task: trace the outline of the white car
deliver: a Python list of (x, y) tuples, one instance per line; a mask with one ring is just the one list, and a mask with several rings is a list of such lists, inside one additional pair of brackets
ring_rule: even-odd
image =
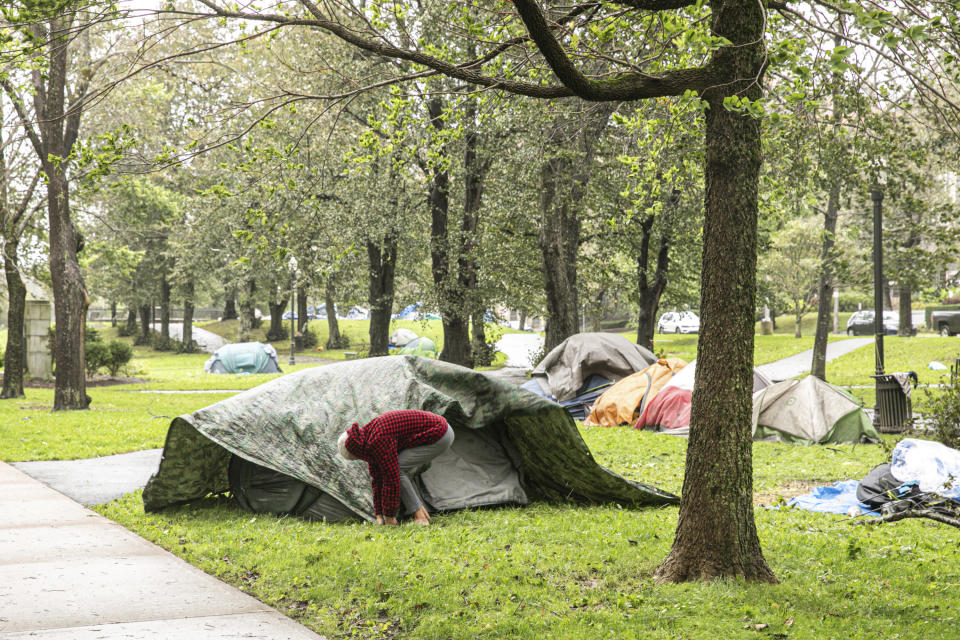
[(662, 315), (659, 320), (657, 327), (657, 333), (675, 333), (679, 334), (698, 333), (700, 328), (700, 322), (699, 318), (695, 313), (688, 311), (680, 312), (669, 312)]

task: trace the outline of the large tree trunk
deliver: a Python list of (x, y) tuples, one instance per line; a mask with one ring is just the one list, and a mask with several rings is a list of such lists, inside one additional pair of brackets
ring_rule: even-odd
[(137, 314), (133, 306), (129, 306), (128, 308), (126, 321), (125, 322), (127, 334), (131, 336), (135, 336), (137, 329)]
[[(638, 291), (639, 304), (638, 321), (637, 344), (654, 351), (653, 338), (660, 299), (667, 285), (668, 280), (670, 237), (668, 229), (669, 221), (666, 222), (660, 240), (655, 273), (652, 284), (648, 278), (648, 269), (649, 247), (654, 217), (648, 215), (641, 223), (641, 240), (640, 253), (637, 259)], [(671, 198), (671, 209), (677, 205), (675, 199)]]
[(545, 161), (541, 169), (540, 208), (541, 226), (538, 238), (542, 256), (547, 313), (544, 352), (550, 351), (568, 337), (579, 332), (579, 307), (577, 283), (577, 259), (580, 235), (580, 221), (575, 207), (571, 207), (561, 192), (561, 182), (568, 180), (568, 163), (559, 157)]
[(244, 290), (240, 302), (240, 308), (238, 328), (238, 336), (240, 342), (247, 342), (252, 340), (251, 333), (256, 324), (254, 298), (256, 290), (256, 281), (252, 278), (247, 278), (244, 284)]
[(297, 313), (298, 317), (297, 322), (297, 330), (302, 332), (308, 321), (308, 296), (305, 284), (302, 284), (297, 290)]
[(827, 207), (824, 213), (824, 233), (822, 246), (820, 279), (817, 291), (818, 299), (817, 320), (811, 367), (811, 374), (825, 381), (826, 354), (830, 324), (830, 320), (832, 297), (834, 287), (833, 276), (832, 252), (835, 242), (835, 235), (838, 213), (840, 191), (838, 185), (834, 185), (830, 190), (828, 197)]
[(111, 326), (115, 328), (118, 324), (117, 319), (117, 303), (118, 302), (114, 301), (110, 303), (111, 317)]
[(140, 328), (140, 335), (135, 339), (135, 344), (140, 345), (145, 345), (150, 343), (151, 317), (151, 309), (152, 305), (148, 304), (142, 304), (139, 306)]
[(753, 508), (751, 416), (752, 407), (758, 186), (761, 157), (760, 120), (725, 109), (723, 99), (734, 92), (754, 100), (760, 97), (760, 75), (765, 54), (763, 40), (764, 8), (751, 0), (731, 0), (716, 8), (711, 16), (713, 32), (735, 43), (718, 57), (731, 73), (731, 82), (704, 93), (709, 106), (706, 112), (705, 222), (701, 290), (702, 319), (684, 479), (678, 524), (671, 552), (656, 573), (659, 580), (682, 581), (736, 576), (753, 581), (776, 581), (763, 556), (756, 531)]
[(369, 352), (370, 357), (389, 355), (389, 329), (394, 297), (394, 281), (396, 265), (398, 241), (394, 233), (388, 233), (378, 242), (367, 240), (367, 250), (369, 261), (369, 299), (371, 317), (369, 329), (370, 347)]
[(484, 321), (485, 310), (476, 310), (471, 317), (471, 337), (473, 354), (474, 353), (475, 366), (491, 366), (495, 352), (492, 347), (487, 344)]
[[(429, 199), (431, 211), (431, 234), (430, 243), (432, 274), (438, 296), (443, 330), (443, 348), (439, 355), (440, 360), (471, 368), (474, 364), (469, 334), (469, 323), (466, 305), (467, 292), (462, 288), (460, 274), (452, 272), (452, 264), (459, 264), (459, 255), (451, 255), (454, 245), (449, 236), (449, 174), (442, 157), (433, 171), (430, 184)], [(433, 97), (427, 104), (432, 126), (439, 131), (444, 128), (442, 100)], [(440, 152), (445, 157), (445, 149)]]
[(286, 333), (284, 329), (283, 313), (287, 306), (288, 301), (286, 297), (282, 295), (282, 291), (276, 289), (277, 295), (272, 299), (268, 301), (269, 312), (270, 316), (270, 325), (266, 336), (268, 341), (277, 341), (282, 340), (286, 337)]
[[(50, 257), (49, 262), (54, 295), (56, 332), (54, 357), (56, 363), (54, 401), (53, 411), (87, 409), (90, 400), (85, 391), (85, 353), (84, 344), (86, 317), (89, 300), (77, 258), (79, 238), (70, 216), (67, 181), (62, 168), (48, 160), (43, 163), (47, 179)], [(57, 155), (52, 148), (50, 154)]]
[(325, 286), (325, 306), (327, 315), (328, 333), (328, 339), (325, 348), (329, 350), (342, 348), (342, 340), (336, 315), (334, 297), (334, 286), (330, 277)]
[(7, 238), (3, 250), (3, 259), (8, 295), (7, 330), (8, 330), (3, 367), (3, 386), (0, 395), (1, 399), (24, 397), (23, 385), (25, 357), (24, 324), (26, 289), (19, 271), (17, 252), (19, 243), (17, 238)]
[(170, 336), (170, 299), (172, 286), (168, 280), (166, 270), (161, 275), (161, 296), (160, 305), (161, 323), (160, 334), (164, 339), (169, 340)]
[(222, 320), (238, 319), (238, 314), (236, 306), (236, 288), (230, 288), (226, 293), (225, 306), (222, 315)]
[(192, 331), (194, 308), (195, 285), (193, 280), (188, 280), (184, 287), (184, 311), (182, 337), (182, 342), (189, 351), (192, 341), (193, 343)]
[(902, 337), (908, 337), (913, 335), (912, 314), (912, 286), (908, 279), (901, 279), (899, 282), (899, 320), (898, 335)]

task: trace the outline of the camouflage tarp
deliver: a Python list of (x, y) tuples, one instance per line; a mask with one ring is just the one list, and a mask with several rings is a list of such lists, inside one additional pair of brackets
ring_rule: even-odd
[[(419, 409), (442, 414), (458, 434), (471, 429), (494, 435), (518, 472), (523, 488), (531, 497), (588, 502), (617, 502), (628, 506), (660, 505), (678, 502), (678, 497), (653, 487), (629, 481), (597, 465), (568, 413), (555, 403), (487, 375), (447, 363), (410, 356), (391, 356), (340, 363), (292, 373), (171, 422), (158, 472), (149, 481), (143, 493), (145, 510), (151, 511), (228, 490), (228, 465), (232, 454), (290, 476), (330, 494), (363, 518), (372, 519), (372, 494), (366, 464), (345, 461), (338, 454), (336, 438), (352, 422), (364, 423), (391, 409)], [(441, 508), (457, 508), (485, 503), (476, 499), (460, 504), (448, 501)], [(432, 485), (443, 484), (443, 478), (434, 478)], [(485, 504), (501, 503), (505, 500), (490, 499)]]

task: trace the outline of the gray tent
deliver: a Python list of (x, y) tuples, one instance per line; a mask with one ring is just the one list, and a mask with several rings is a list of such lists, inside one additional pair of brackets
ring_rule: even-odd
[(366, 465), (339, 457), (335, 440), (351, 422), (365, 423), (390, 409), (423, 409), (443, 415), (457, 433), (454, 445), (418, 477), (429, 509), (444, 510), (503, 504), (526, 504), (530, 499), (573, 500), (590, 503), (613, 502), (630, 506), (659, 505), (678, 502), (677, 497), (656, 488), (627, 480), (596, 464), (570, 416), (558, 405), (491, 376), (451, 364), (413, 356), (394, 356), (345, 362), (289, 374), (194, 413), (174, 419), (168, 431), (160, 466), (143, 491), (144, 509), (151, 511), (232, 489), (241, 505), (260, 512), (285, 513), (334, 521), (349, 517), (373, 519), (371, 485)]
[(580, 333), (569, 337), (548, 353), (531, 373), (531, 378), (537, 380), (544, 392), (561, 402), (571, 400), (581, 391), (585, 381), (595, 374), (613, 382), (642, 370), (658, 360), (649, 350), (615, 334), (603, 333)]
[(860, 405), (849, 393), (812, 375), (799, 380), (792, 379), (773, 384), (754, 393), (752, 426), (754, 439), (808, 444), (823, 443), (879, 442), (879, 437), (869, 418)]
[(204, 371), (208, 373), (278, 373), (282, 372), (278, 364), (278, 357), (276, 351), (272, 345), (255, 342), (233, 343), (222, 346), (208, 359), (204, 366)]

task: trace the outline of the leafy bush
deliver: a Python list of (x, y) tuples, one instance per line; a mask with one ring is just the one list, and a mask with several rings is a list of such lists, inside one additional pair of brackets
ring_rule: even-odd
[(86, 343), (86, 371), (88, 375), (93, 375), (102, 369), (107, 369), (111, 376), (116, 376), (121, 368), (133, 358), (133, 348), (127, 343), (116, 339), (107, 343), (100, 341)]
[(298, 333), (296, 336), (295, 343), (298, 349), (313, 349), (318, 343), (317, 335), (308, 326), (304, 326), (302, 333)]
[(108, 352), (108, 358), (105, 365), (111, 376), (116, 376), (121, 368), (130, 362), (133, 356), (133, 347), (124, 341), (112, 340), (107, 344)]
[(177, 354), (190, 353), (199, 353), (200, 349), (199, 345), (195, 340), (191, 340), (188, 344), (181, 341), (177, 341), (175, 346), (175, 350)]
[(864, 309), (872, 309), (874, 306), (874, 299), (872, 294), (852, 291), (841, 291), (839, 295), (838, 302), (839, 311), (844, 312), (850, 312), (857, 311), (860, 305)]
[(177, 345), (180, 341), (174, 339), (163, 335), (156, 331), (151, 331), (150, 344), (155, 351), (177, 351)]
[(98, 329), (90, 327), (89, 325), (85, 325), (85, 343), (99, 342), (97, 343), (102, 342), (102, 337)]
[(949, 447), (960, 450), (960, 381), (955, 376), (949, 384), (943, 386), (939, 395), (930, 398), (927, 403), (926, 419), (929, 427), (933, 429), (934, 438)]
[(135, 329), (132, 330), (126, 323), (122, 323), (117, 325), (118, 332), (118, 336), (123, 337), (130, 337), (134, 335)]

